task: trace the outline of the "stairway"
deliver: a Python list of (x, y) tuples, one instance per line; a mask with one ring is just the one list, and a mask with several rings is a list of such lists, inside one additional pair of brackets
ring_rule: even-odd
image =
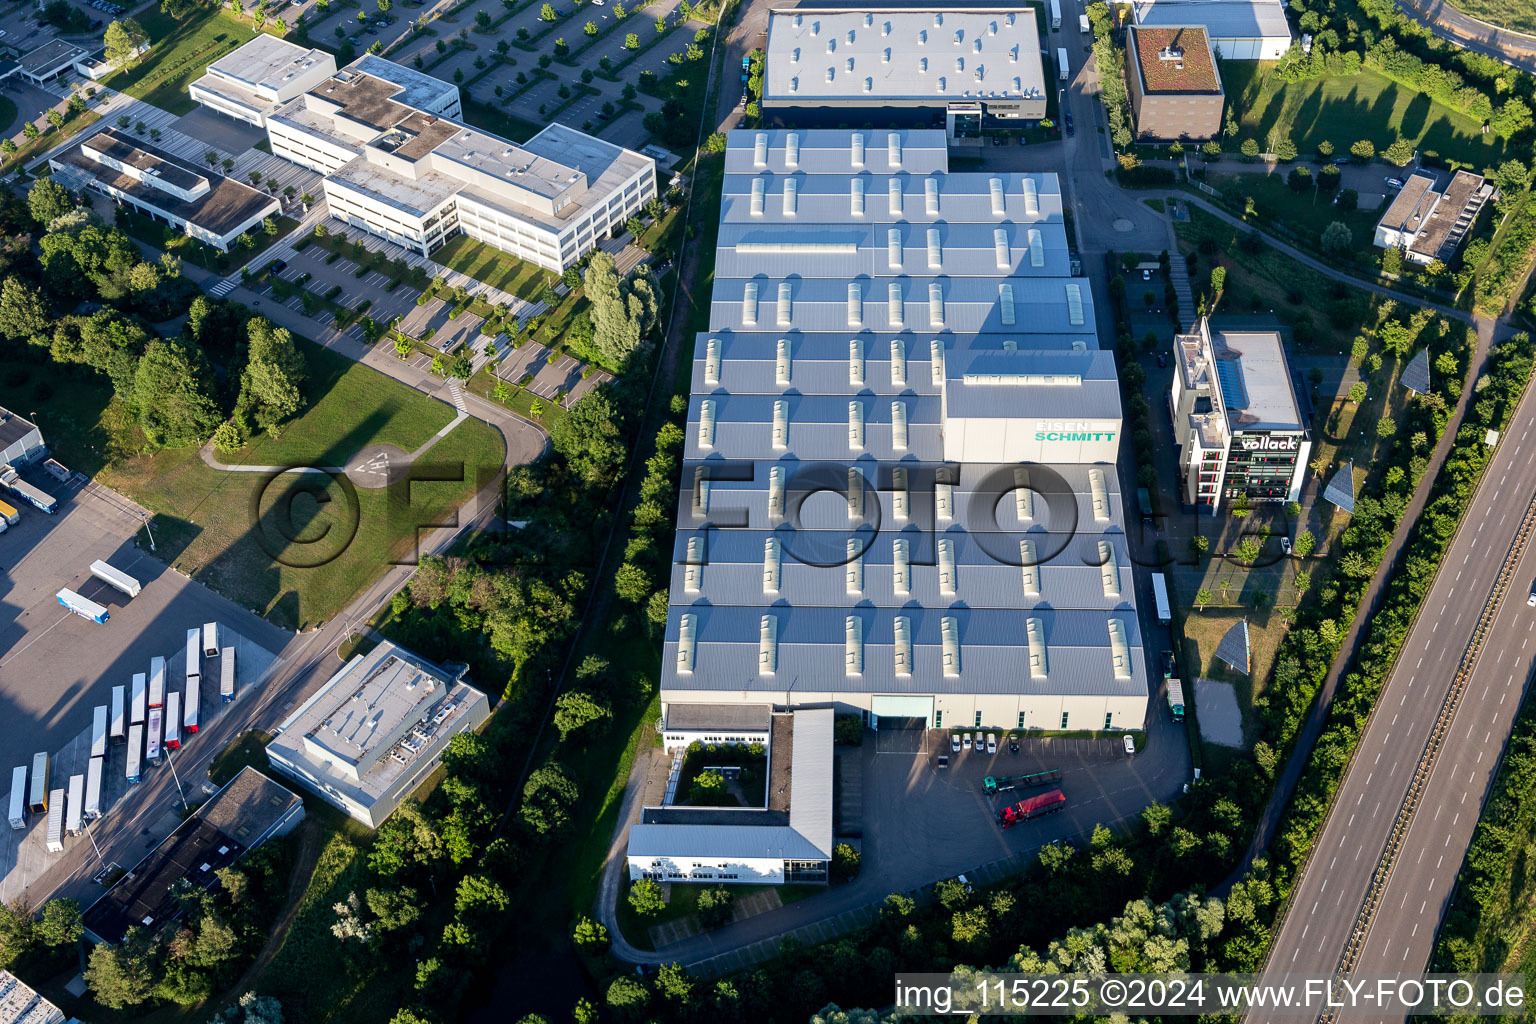
[(1170, 254), (1169, 277), (1179, 304), (1178, 309), (1181, 324), (1185, 325), (1186, 330), (1192, 329), (1197, 318), (1194, 294), (1188, 272), (1187, 262), (1183, 255), (1176, 252)]

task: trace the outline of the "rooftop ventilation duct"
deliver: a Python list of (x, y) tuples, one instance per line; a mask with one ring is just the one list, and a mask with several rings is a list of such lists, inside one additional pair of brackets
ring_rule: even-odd
[(892, 469), (891, 486), (893, 517), (903, 522), (909, 518), (910, 508), (910, 496), (908, 474), (907, 470), (903, 468)]
[(850, 180), (850, 213), (854, 216), (864, 216), (866, 207), (866, 180), (861, 177), (855, 177)]
[(1130, 679), (1132, 675), (1130, 650), (1126, 625), (1120, 618), (1111, 617), (1108, 622), (1113, 672), (1115, 679)]
[(854, 338), (849, 341), (849, 384), (855, 386), (863, 386), (865, 382), (865, 356), (863, 339)]
[(791, 341), (787, 338), (778, 338), (776, 345), (776, 368), (775, 375), (776, 383), (781, 387), (789, 386), (792, 370), (791, 349)]
[(790, 283), (786, 281), (780, 283), (778, 287), (777, 306), (777, 321), (780, 327), (790, 327), (792, 308), (792, 291)]
[(768, 514), (771, 519), (778, 520), (784, 518), (786, 483), (786, 468), (781, 465), (771, 466), (769, 471)]
[(1037, 228), (1029, 228), (1026, 233), (1031, 266), (1037, 268), (1043, 267), (1045, 262), (1045, 253), (1042, 232)]
[(1039, 215), (1038, 183), (1034, 177), (1024, 177), (1022, 184), (1025, 210), (1026, 214), (1033, 217)]
[(772, 442), (775, 449), (780, 450), (788, 449), (789, 419), (789, 403), (787, 399), (778, 399), (774, 401), (773, 414)]
[(763, 560), (763, 594), (776, 594), (780, 591), (782, 564), (782, 541), (776, 537), (770, 537), (765, 540)]
[(849, 537), (846, 542), (845, 581), (845, 590), (847, 594), (853, 595), (862, 594), (864, 587), (864, 563), (863, 546), (858, 538)]
[(1011, 255), (1009, 239), (1005, 228), (995, 228), (993, 233), (995, 260), (998, 269), (1007, 269), (1011, 264)]
[(754, 165), (760, 168), (767, 166), (767, 158), (769, 146), (769, 135), (765, 132), (757, 132), (754, 141)]
[(704, 541), (701, 536), (689, 537), (686, 548), (685, 577), (685, 592), (689, 594), (698, 594), (701, 588), (704, 560)]
[(863, 305), (862, 284), (858, 282), (849, 282), (847, 290), (847, 321), (849, 327), (857, 327), (862, 324), (863, 314)]
[(847, 493), (848, 515), (850, 521), (857, 521), (864, 518), (866, 490), (864, 476), (858, 467), (850, 467), (847, 472)]
[(940, 519), (954, 520), (954, 484), (940, 481), (935, 484), (935, 499), (936, 513)]
[(904, 318), (904, 303), (901, 286), (898, 282), (889, 282), (888, 287), (888, 317), (889, 325), (893, 327), (902, 327)]
[(757, 217), (762, 216), (765, 210), (766, 180), (763, 176), (752, 178), (750, 202), (750, 215)]
[(1037, 597), (1041, 594), (1041, 567), (1038, 563), (1035, 541), (1029, 537), (1020, 540), (1020, 554), (1022, 570), (1022, 583), (1023, 591), (1026, 596)]
[(941, 630), (943, 665), (943, 673), (946, 678), (954, 678), (959, 676), (961, 671), (961, 655), (958, 620), (956, 616), (943, 616), (941, 620)]
[(893, 658), (894, 673), (898, 676), (910, 677), (913, 672), (914, 661), (911, 622), (908, 616), (897, 616), (894, 621)]
[(1121, 588), (1117, 557), (1113, 546), (1108, 540), (1102, 540), (1097, 543), (1101, 562), (1101, 576), (1105, 597), (1113, 599), (1121, 596)]
[(713, 449), (716, 421), (716, 402), (712, 399), (705, 399), (701, 401), (698, 425), (698, 447), (702, 449)]
[(909, 561), (909, 539), (902, 537), (893, 539), (893, 589), (895, 594), (902, 596), (909, 596), (911, 588), (911, 569)]
[(892, 402), (891, 408), (892, 424), (892, 447), (899, 451), (908, 449), (908, 420), (906, 403), (898, 400)]
[(940, 269), (942, 264), (941, 257), (942, 250), (941, 241), (941, 231), (936, 227), (929, 227), (926, 232), (928, 265), (930, 269)]
[(692, 505), (693, 513), (696, 518), (708, 516), (711, 483), (706, 467), (695, 467), (692, 494)]
[(1110, 518), (1110, 504), (1105, 475), (1103, 470), (1095, 468), (1089, 470), (1089, 480), (1094, 521), (1107, 522)]
[(906, 346), (905, 340), (901, 338), (893, 338), (891, 342), (890, 354), (891, 362), (890, 372), (892, 385), (898, 387), (905, 387), (907, 383)]
[(760, 634), (758, 668), (760, 677), (776, 674), (778, 667), (778, 620), (775, 615), (762, 615), (760, 622)]
[(1031, 679), (1046, 679), (1048, 675), (1048, 654), (1044, 634), (1043, 620), (1038, 617), (1032, 616), (1026, 618), (1026, 634), (1029, 651), (1029, 668)]
[(1001, 325), (1006, 326), (1015, 326), (1015, 313), (1013, 287), (1008, 283), (999, 284), (999, 306)]
[(1065, 286), (1069, 317), (1069, 323), (1074, 326), (1081, 326), (1085, 324), (1082, 296), (1080, 286), (1074, 283), (1069, 283)]
[(859, 617), (850, 615), (845, 617), (845, 675), (850, 676), (857, 676), (862, 674), (864, 666), (864, 651), (863, 622)]
[(721, 359), (721, 346), (719, 337), (712, 336), (707, 340), (705, 367), (705, 383), (714, 387), (720, 383)]
[(755, 281), (749, 281), (744, 284), (743, 298), (742, 321), (744, 325), (753, 326), (757, 324), (758, 320), (759, 292), (759, 283)]
[(866, 136), (861, 132), (854, 132), (851, 137), (851, 160), (854, 167), (862, 168), (865, 164)]
[(930, 339), (931, 382), (935, 386), (941, 386), (944, 381), (944, 349), (943, 342), (939, 339)]
[(859, 400), (853, 400), (848, 403), (848, 434), (849, 448), (853, 450), (863, 450), (865, 442), (865, 419), (863, 405)]
[(940, 537), (937, 542), (938, 577), (940, 594), (947, 597), (955, 597), (957, 590), (957, 569), (953, 537)]
[(783, 215), (787, 217), (794, 217), (798, 211), (798, 183), (795, 178), (787, 177), (784, 181), (782, 197)]
[(695, 664), (697, 627), (697, 614), (685, 613), (679, 618), (679, 627), (677, 657), (677, 673), (683, 675), (693, 674)]
[(929, 321), (931, 327), (942, 327), (944, 323), (944, 298), (942, 285), (938, 282), (929, 282)]

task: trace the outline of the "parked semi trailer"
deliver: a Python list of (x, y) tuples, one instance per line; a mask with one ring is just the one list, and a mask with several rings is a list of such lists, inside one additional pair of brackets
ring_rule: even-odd
[(87, 775), (85, 800), (83, 810), (85, 821), (91, 821), (101, 817), (101, 799), (105, 758), (101, 757), (92, 757), (89, 763)]
[(180, 749), (181, 723), (180, 693), (173, 691), (167, 695), (164, 723), (164, 736), (163, 745), (168, 750)]
[(1053, 769), (1029, 774), (1009, 777), (986, 777), (983, 782), (985, 794), (990, 795), (1019, 788), (1031, 788), (1061, 780), (1062, 774), (1060, 770)]
[(203, 653), (209, 657), (215, 657), (219, 655), (220, 651), (218, 626), (216, 622), (207, 622), (202, 628)]
[(58, 853), (63, 851), (63, 832), (66, 795), (64, 789), (53, 789), (48, 794), (48, 812), (45, 845), (47, 852)]
[(235, 698), (235, 648), (231, 646), (223, 649), (221, 656), (220, 689), (220, 695), (223, 702), (232, 702)]
[(3, 521), (7, 526), (16, 525), (20, 520), (20, 515), (17, 509), (8, 503), (0, 500), (0, 521)]
[(201, 642), (202, 630), (194, 626), (186, 632), (186, 655), (185, 672), (186, 676), (200, 675), (202, 652)]
[(129, 729), (125, 768), (125, 779), (130, 784), (137, 784), (141, 778), (142, 755), (144, 736), (144, 724), (135, 722)]
[(1166, 680), (1167, 692), (1167, 699), (1173, 721), (1178, 722), (1183, 721), (1185, 714), (1185, 701), (1181, 681), (1177, 679), (1170, 678)]
[(59, 603), (75, 614), (100, 624), (105, 624), (111, 615), (107, 608), (88, 599), (71, 590), (66, 588), (60, 590), (56, 595)]
[(45, 492), (22, 479), (13, 466), (6, 464), (0, 466), (0, 482), (22, 499), (47, 514), (54, 514), (57, 507), (57, 501)]
[(108, 733), (108, 709), (106, 705), (94, 707), (91, 746), (91, 757), (105, 756), (107, 751)]
[(14, 829), (22, 829), (26, 827), (27, 821), (27, 770), (25, 765), (15, 767), (13, 771), (9, 805), (9, 824)]
[(48, 807), (49, 758), (47, 752), (40, 752), (34, 755), (32, 766), (28, 808), (33, 813), (45, 813)]
[(153, 707), (149, 711), (146, 728), (145, 747), (145, 760), (152, 765), (158, 765), (160, 760), (163, 713), (163, 708)]
[(126, 737), (126, 687), (120, 684), (112, 687), (109, 739), (113, 741), (123, 741)]
[(146, 698), (147, 676), (143, 673), (136, 673), (132, 675), (129, 725), (142, 725), (145, 719), (146, 709)]
[(164, 702), (166, 673), (166, 663), (163, 657), (152, 657), (149, 679), (148, 704), (149, 708), (162, 707)]
[(84, 823), (83, 813), (86, 777), (82, 774), (74, 774), (69, 778), (65, 830), (69, 836), (77, 836), (83, 831)]
[(125, 594), (130, 598), (135, 597), (141, 592), (142, 586), (137, 580), (100, 559), (91, 563), (90, 570), (93, 576)]
[(187, 680), (183, 701), (183, 729), (188, 735), (197, 733), (199, 729), (199, 717), (201, 677), (192, 677)]
[(1066, 799), (1062, 791), (1058, 789), (1026, 799), (1002, 809), (998, 816), (1001, 826), (1006, 829), (1015, 824), (1061, 810), (1066, 804)]

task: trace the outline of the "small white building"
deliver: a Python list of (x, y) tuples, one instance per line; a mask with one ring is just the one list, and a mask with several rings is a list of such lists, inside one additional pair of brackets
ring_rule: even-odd
[(1212, 49), (1218, 58), (1229, 60), (1278, 60), (1289, 50), (1293, 39), (1283, 0), (1133, 0), (1132, 5), (1136, 24), (1149, 27), (1200, 26), (1204, 28)]
[(367, 54), (278, 108), (266, 121), (272, 153), (326, 175), (324, 187), (330, 213), (346, 223), (427, 256), (461, 233), (558, 274), (617, 231), (657, 194), (654, 159), (553, 122), (527, 143), (517, 144), (460, 123), (460, 97), (456, 86)]
[[(772, 714), (767, 750), (767, 778), (764, 807), (714, 807), (664, 806), (644, 808), (641, 823), (630, 826), (627, 853), (630, 880), (758, 885), (827, 881), (832, 853), (833, 739), (834, 712), (830, 707)], [(736, 728), (738, 708), (722, 709), (726, 713), (713, 724), (718, 732)], [(694, 724), (705, 726), (709, 718), (703, 709), (693, 719)]]
[(1435, 177), (1422, 171), (1411, 174), (1376, 226), (1372, 242), (1377, 248), (1400, 248), (1406, 260), (1421, 265), (1450, 260), (1465, 239), (1485, 203), (1497, 197), (1497, 189), (1481, 176), (1467, 170), (1459, 170), (1450, 179), (1443, 192), (1438, 190)]
[(442, 752), (454, 734), (477, 728), (490, 715), (487, 696), (464, 681), (464, 673), (451, 674), (390, 643), (384, 641), (369, 654), (355, 656), (281, 725), (267, 752), (273, 768), (312, 789), (318, 796), (374, 829), (437, 767)]
[(0, 407), (0, 464), (20, 466), (44, 455), (46, 450), (39, 427), (13, 412)]
[(745, 745), (755, 743), (768, 744), (772, 710), (770, 705), (694, 704), (672, 703), (663, 708), (663, 747), (668, 750), (684, 749), (693, 743)]
[(282, 211), (277, 198), (235, 180), (195, 166), (156, 147), (141, 142), (113, 128), (106, 128), (49, 158), (54, 179), (71, 190), (92, 189), (222, 251), (227, 251), (237, 238)]
[(197, 103), (225, 115), (259, 127), (265, 126), (267, 116), (278, 107), (335, 74), (337, 67), (334, 56), (322, 50), (306, 48), (263, 32), (244, 45), (209, 65), (204, 75), (189, 86), (189, 96)]
[(17, 74), (35, 85), (42, 85), (56, 78), (74, 67), (75, 63), (86, 56), (86, 50), (80, 46), (61, 39), (55, 38), (20, 57), (16, 67), (7, 74)]

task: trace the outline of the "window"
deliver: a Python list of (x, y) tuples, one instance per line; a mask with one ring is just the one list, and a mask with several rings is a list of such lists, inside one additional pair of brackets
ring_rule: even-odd
[(1064, 730), (1068, 729), (1069, 712), (1063, 712), (1061, 716), (1061, 721), (1060, 728)]
[(978, 710), (974, 716), (974, 727), (979, 728), (982, 726), (982, 713)]
[(1105, 715), (1104, 729), (1108, 730), (1112, 728), (1112, 722), (1113, 714), (1107, 712)]
[(936, 710), (934, 717), (934, 728), (941, 728), (943, 724), (943, 710)]
[(1025, 727), (1026, 713), (1022, 711), (1018, 713), (1017, 722), (1017, 729), (1024, 729)]

